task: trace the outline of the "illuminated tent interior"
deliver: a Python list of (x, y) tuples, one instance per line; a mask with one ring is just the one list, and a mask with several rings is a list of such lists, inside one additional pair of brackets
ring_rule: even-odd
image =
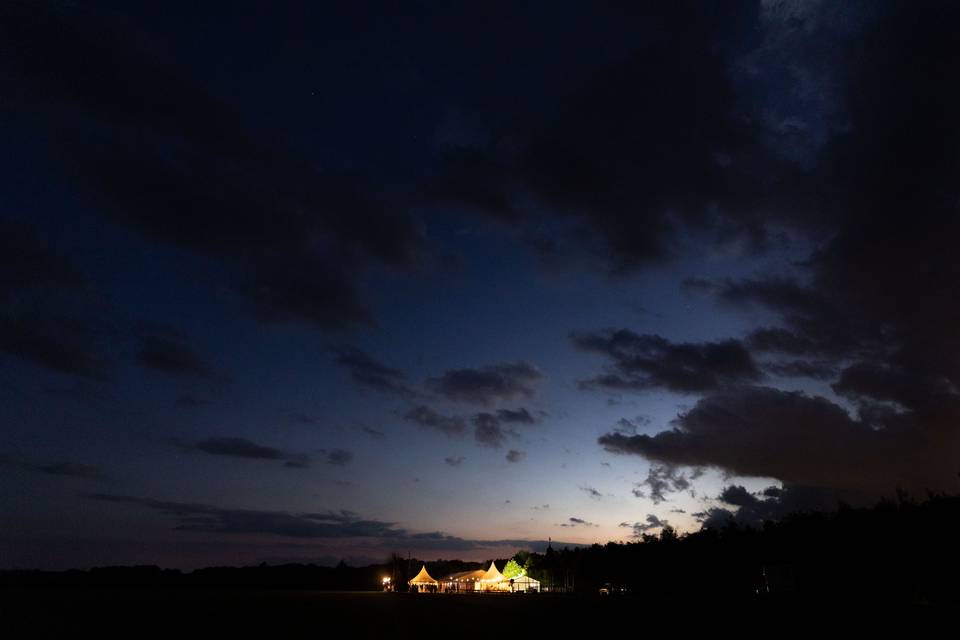
[(479, 589), (479, 581), (487, 572), (482, 569), (476, 570), (464, 571), (451, 574), (443, 578), (441, 586), (444, 591), (471, 591)]
[(520, 591), (524, 592), (531, 591), (540, 591), (540, 582), (525, 574), (516, 577), (512, 579), (511, 591)]
[(491, 562), (490, 567), (478, 581), (478, 589), (487, 591), (492, 590), (509, 590), (509, 581), (496, 567), (495, 562)]
[[(540, 591), (540, 582), (526, 575), (517, 576), (512, 579), (505, 577), (497, 568), (494, 561), (486, 571), (482, 569), (458, 572), (443, 577), (439, 582), (439, 590), (446, 592), (492, 591), (503, 592), (529, 592)], [(435, 584), (430, 582), (431, 578), (424, 568), (417, 577), (410, 581), (411, 586)], [(427, 587), (419, 590), (431, 590)]]
[(424, 563), (419, 573), (415, 577), (408, 581), (408, 585), (415, 591), (428, 591), (437, 590), (439, 587), (439, 582), (430, 576)]

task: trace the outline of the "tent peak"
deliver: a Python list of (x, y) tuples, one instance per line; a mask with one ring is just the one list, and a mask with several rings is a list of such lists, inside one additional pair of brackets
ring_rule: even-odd
[(419, 573), (407, 583), (411, 585), (418, 584), (430, 584), (437, 585), (439, 582), (430, 576), (424, 563)]

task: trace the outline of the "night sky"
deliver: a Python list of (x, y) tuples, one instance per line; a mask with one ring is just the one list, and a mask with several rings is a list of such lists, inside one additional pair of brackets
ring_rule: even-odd
[(871, 504), (883, 496), (958, 491), (960, 467), (960, 4), (945, 2), (331, 2), (311, 3), (41, 2), (10, 0), (0, 11), (0, 568), (61, 568), (140, 563), (185, 568), (222, 564), (380, 562), (392, 551), (425, 559), (507, 557), (517, 549), (635, 539), (668, 525), (683, 533), (734, 519), (750, 525), (797, 510)]

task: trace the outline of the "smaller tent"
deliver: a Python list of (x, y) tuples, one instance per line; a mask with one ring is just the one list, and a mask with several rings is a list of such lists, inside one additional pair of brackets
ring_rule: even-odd
[(511, 590), (517, 592), (540, 592), (540, 583), (526, 574), (514, 577), (511, 581)]
[(417, 591), (421, 592), (426, 591), (433, 591), (437, 589), (439, 585), (438, 581), (432, 578), (429, 574), (424, 564), (419, 572), (415, 577), (408, 581), (408, 585), (410, 586), (412, 591)]

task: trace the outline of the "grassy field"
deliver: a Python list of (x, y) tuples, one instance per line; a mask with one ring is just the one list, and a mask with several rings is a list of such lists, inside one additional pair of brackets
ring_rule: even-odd
[(356, 592), (160, 590), (23, 590), (0, 592), (0, 618), (7, 626), (24, 624), (30, 632), (5, 637), (37, 637), (87, 632), (102, 635), (133, 637), (142, 633), (170, 635), (201, 631), (218, 638), (236, 634), (275, 638), (326, 637), (335, 632), (347, 638), (424, 638), (424, 634), (441, 638), (474, 638), (490, 634), (522, 634), (540, 638), (679, 637), (734, 633), (735, 637), (885, 637), (904, 630), (910, 638), (940, 617), (954, 619), (954, 608), (917, 604), (905, 607), (785, 600), (754, 600), (735, 602), (720, 599), (695, 602), (677, 596), (654, 601), (643, 598), (558, 595), (422, 595)]

